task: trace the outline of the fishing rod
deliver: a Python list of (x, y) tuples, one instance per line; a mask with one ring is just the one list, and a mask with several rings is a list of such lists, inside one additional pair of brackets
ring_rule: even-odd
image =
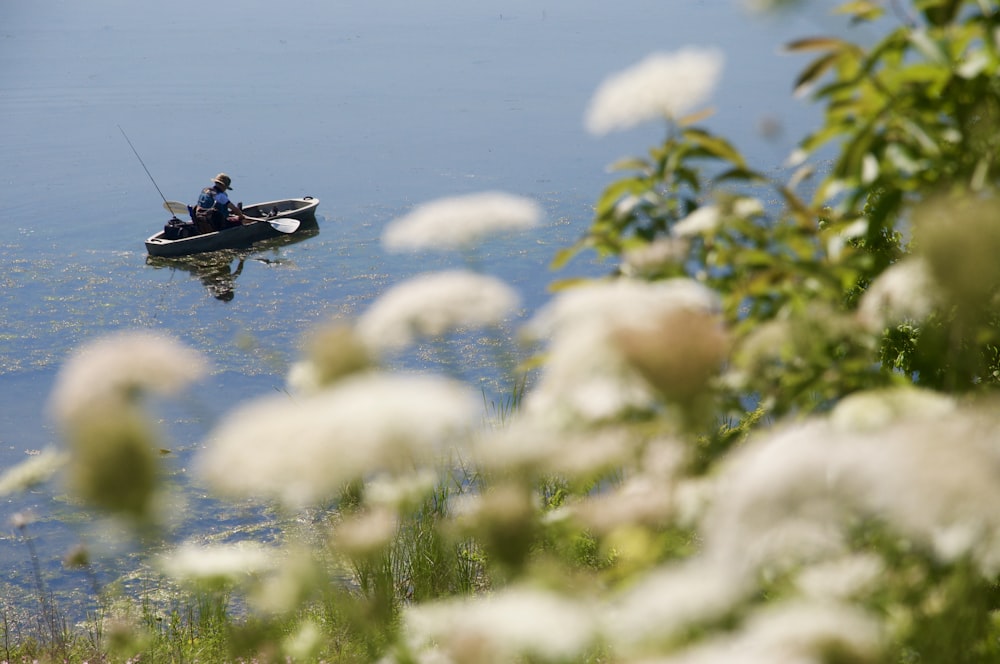
[(151, 174), (132, 143), (119, 124), (118, 126), (119, 129), (135, 155), (144, 169), (146, 173), (163, 200), (166, 208), (169, 210), (169, 205), (165, 197), (153, 178)]

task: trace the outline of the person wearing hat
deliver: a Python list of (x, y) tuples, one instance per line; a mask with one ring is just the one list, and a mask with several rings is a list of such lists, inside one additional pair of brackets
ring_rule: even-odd
[(230, 225), (229, 218), (229, 212), (235, 214), (242, 224), (246, 217), (240, 208), (231, 202), (226, 192), (232, 189), (231, 184), (231, 179), (226, 173), (220, 173), (212, 181), (212, 186), (203, 189), (193, 210), (193, 220), (199, 233), (204, 233), (221, 230)]

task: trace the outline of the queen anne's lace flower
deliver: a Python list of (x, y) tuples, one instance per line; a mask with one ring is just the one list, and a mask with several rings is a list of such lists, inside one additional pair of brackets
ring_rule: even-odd
[(496, 278), (467, 271), (453, 270), (418, 276), (394, 286), (377, 299), (358, 321), (357, 332), (365, 344), (372, 348), (381, 350), (401, 348), (421, 337), (434, 337), (460, 329), (500, 324), (519, 305), (519, 298), (515, 291)]
[(484, 192), (434, 200), (416, 207), (409, 213), (391, 222), (384, 230), (382, 240), (384, 247), (391, 252), (415, 251), (427, 249), (453, 249), (466, 247), (491, 234), (532, 228), (538, 224), (542, 216), (541, 207), (533, 200), (501, 192)]
[(672, 229), (672, 234), (677, 237), (690, 237), (698, 235), (707, 235), (715, 231), (719, 224), (721, 217), (721, 210), (715, 205), (706, 205), (697, 209), (679, 221)]
[(677, 119), (704, 103), (712, 93), (720, 76), (723, 60), (721, 52), (714, 50), (687, 48), (674, 53), (656, 53), (627, 69), (606, 79), (599, 87), (589, 105), (585, 119), (586, 128), (593, 134), (602, 135), (614, 130), (629, 129), (643, 122), (658, 119)]
[(752, 615), (740, 629), (704, 641), (698, 645), (680, 651), (666, 660), (672, 664), (707, 664), (737, 662), (744, 664), (772, 664), (776, 662), (793, 662), (797, 664), (820, 664), (829, 660), (827, 654), (832, 651), (852, 661), (874, 661), (879, 653), (882, 636), (874, 615), (851, 606), (839, 603), (796, 600), (770, 606)]
[(858, 319), (867, 327), (873, 331), (881, 331), (884, 327), (906, 321), (921, 322), (930, 314), (941, 298), (938, 288), (925, 261), (919, 258), (908, 258), (889, 267), (876, 278), (862, 297), (858, 309)]
[(372, 374), (352, 375), (315, 394), (295, 399), (280, 395), (251, 402), (231, 413), (213, 433), (197, 463), (202, 475), (219, 491), (240, 496), (276, 498), (291, 506), (303, 506), (335, 495), (349, 482), (380, 471), (413, 473), (414, 466), (433, 463), (452, 437), (474, 425), (482, 405), (468, 387), (439, 377)]
[(251, 576), (274, 568), (278, 561), (278, 554), (275, 549), (253, 542), (235, 542), (237, 543), (203, 545), (188, 543), (162, 555), (158, 558), (160, 568), (175, 581), (195, 583), (221, 583), (238, 582)]
[(202, 354), (172, 338), (155, 332), (142, 330), (121, 332), (109, 335), (81, 346), (60, 371), (50, 401), (52, 412), (63, 425), (87, 412), (97, 404), (128, 399), (136, 392), (147, 391), (158, 394), (172, 394), (204, 375), (207, 369), (207, 363)]
[(518, 661), (525, 657), (537, 657), (545, 661), (567, 661), (575, 659), (595, 638), (595, 621), (585, 602), (547, 591), (525, 587), (511, 587), (478, 599), (461, 598), (417, 605), (405, 609), (403, 617), (404, 627), (413, 645), (419, 650), (435, 644), (451, 656), (452, 661)]
[[(781, 568), (801, 563), (841, 557), (847, 547), (848, 525), (873, 514), (889, 529), (932, 551), (945, 563), (966, 556), (990, 576), (1000, 568), (1000, 490), (997, 480), (1000, 451), (995, 421), (973, 411), (952, 408), (942, 399), (894, 398), (888, 390), (880, 398), (886, 405), (866, 404), (853, 397), (849, 415), (835, 409), (830, 419), (812, 419), (749, 442), (723, 464), (716, 501), (703, 520), (705, 549), (748, 569)], [(862, 417), (857, 409), (877, 407), (876, 417)]]
[(67, 463), (67, 454), (48, 449), (29, 457), (25, 460), (5, 470), (0, 476), (0, 496), (27, 490), (48, 480)]
[(656, 398), (652, 387), (628, 361), (615, 336), (622, 329), (645, 330), (666, 315), (682, 311), (713, 312), (719, 309), (719, 300), (714, 292), (690, 279), (671, 279), (653, 282), (627, 279), (616, 280), (597, 282), (563, 291), (550, 303), (541, 309), (525, 328), (529, 336), (549, 339), (547, 360), (538, 383), (526, 396), (524, 406), (526, 412), (551, 421), (595, 421), (609, 418), (628, 410), (648, 407)]

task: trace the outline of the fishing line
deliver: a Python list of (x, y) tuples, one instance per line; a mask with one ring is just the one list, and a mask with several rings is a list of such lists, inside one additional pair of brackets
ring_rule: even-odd
[(144, 169), (147, 175), (160, 195), (169, 211), (169, 205), (165, 197), (153, 178), (151, 174), (132, 143), (119, 124), (117, 125), (123, 136), (128, 143), (130, 147)]

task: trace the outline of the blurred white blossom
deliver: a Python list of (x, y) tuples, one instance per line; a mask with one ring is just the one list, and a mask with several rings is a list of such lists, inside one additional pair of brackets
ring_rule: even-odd
[(860, 240), (867, 234), (869, 226), (869, 220), (865, 218), (860, 218), (845, 226), (828, 239), (826, 245), (827, 253), (831, 259), (835, 261), (840, 260), (843, 250), (849, 243)]
[(668, 523), (674, 509), (673, 488), (670, 483), (659, 478), (643, 474), (638, 474), (627, 478), (621, 483), (612, 488), (590, 496), (583, 500), (569, 503), (566, 507), (567, 511), (575, 516), (587, 526), (588, 530), (598, 533), (608, 533), (628, 525), (640, 524), (661, 527)]
[(720, 209), (713, 205), (706, 205), (698, 208), (676, 223), (672, 229), (672, 234), (677, 237), (687, 237), (710, 234), (718, 228), (722, 214)]
[(390, 543), (396, 534), (398, 526), (398, 517), (393, 510), (382, 507), (350, 515), (336, 525), (331, 541), (342, 551), (352, 556), (366, 556), (377, 552)]
[(1000, 569), (1000, 444), (995, 418), (974, 410), (949, 410), (946, 403), (929, 408), (909, 408), (885, 412), (860, 427), (845, 427), (835, 411), (832, 421), (818, 419), (790, 426), (748, 442), (724, 462), (714, 503), (702, 523), (706, 550), (751, 569), (785, 566), (840, 557), (846, 549), (847, 526), (860, 517), (875, 516), (892, 531), (932, 550), (945, 563), (968, 555), (988, 576)]
[(690, 245), (688, 239), (673, 237), (661, 237), (649, 243), (629, 249), (623, 252), (621, 270), (623, 275), (635, 278), (654, 276), (669, 267), (682, 265), (687, 256)]
[(613, 427), (583, 432), (557, 431), (528, 417), (518, 417), (502, 429), (484, 436), (475, 443), (470, 452), (470, 459), (477, 468), (493, 472), (506, 472), (518, 476), (548, 476), (553, 474), (573, 478), (586, 478), (595, 473), (623, 464), (634, 451), (636, 444), (625, 429)]
[(390, 222), (386, 227), (382, 236), (383, 245), (390, 252), (416, 251), (427, 249), (454, 249), (466, 247), (492, 234), (528, 229), (537, 226), (543, 215), (541, 207), (534, 200), (501, 192), (483, 192), (439, 199), (417, 206), (409, 213)]
[(677, 634), (699, 623), (725, 615), (743, 599), (751, 589), (748, 579), (730, 566), (696, 558), (684, 563), (660, 568), (634, 579), (629, 588), (601, 607), (604, 638), (622, 652), (640, 650), (649, 645), (670, 642)]
[(286, 386), (290, 392), (297, 394), (311, 394), (320, 390), (323, 386), (318, 367), (313, 362), (305, 360), (301, 360), (291, 364), (286, 377)]
[(412, 472), (415, 465), (432, 463), (453, 435), (467, 430), (476, 423), (482, 405), (472, 391), (465, 386), (436, 376), (367, 374), (349, 376), (323, 392), (293, 400), (280, 395), (248, 403), (227, 416), (210, 437), (197, 462), (202, 475), (219, 491), (249, 497), (276, 498), (292, 506), (301, 506), (336, 495), (346, 483), (380, 471)]
[(523, 407), (528, 414), (555, 422), (596, 422), (609, 419), (627, 410), (648, 408), (656, 399), (651, 387), (627, 362), (611, 341), (610, 331), (596, 325), (553, 337), (538, 383), (525, 395)]
[(928, 265), (923, 259), (911, 257), (894, 264), (881, 273), (868, 288), (860, 300), (858, 311), (858, 318), (866, 327), (873, 331), (880, 331), (885, 327), (907, 321), (920, 322), (930, 314), (941, 299), (939, 292)]
[(598, 327), (607, 328), (618, 325), (638, 326), (657, 313), (666, 313), (682, 308), (714, 312), (720, 310), (720, 300), (717, 294), (698, 282), (683, 277), (652, 282), (642, 280), (618, 279), (591, 282), (561, 291), (534, 316), (525, 328), (528, 334), (539, 337), (566, 332), (571, 333), (580, 327)]
[(171, 337), (148, 330), (136, 330), (111, 334), (83, 345), (70, 357), (59, 372), (50, 400), (50, 407), (57, 420), (64, 424), (87, 412), (98, 403), (125, 401), (133, 397), (135, 393), (145, 391), (157, 394), (173, 394), (206, 374), (209, 365), (201, 353)]
[(590, 102), (585, 117), (586, 128), (593, 134), (602, 135), (614, 130), (628, 129), (646, 121), (658, 119), (678, 119), (706, 102), (714, 90), (720, 76), (723, 63), (722, 53), (718, 50), (687, 48), (673, 53), (655, 53), (636, 64), (608, 78), (601, 83)]
[(911, 417), (922, 418), (930, 418), (949, 415), (955, 412), (957, 404), (953, 398), (939, 392), (907, 386), (855, 392), (842, 399), (830, 415), (830, 423), (836, 429), (857, 431), (876, 430)]
[(230, 583), (243, 581), (274, 568), (279, 563), (279, 554), (277, 549), (254, 542), (243, 541), (230, 544), (204, 544), (186, 543), (160, 556), (158, 562), (160, 569), (175, 581), (187, 583)]
[(732, 212), (736, 217), (746, 218), (763, 215), (765, 211), (764, 205), (758, 198), (742, 196), (736, 198), (731, 202)]
[(314, 393), (349, 375), (362, 372), (374, 368), (370, 350), (358, 336), (353, 325), (335, 318), (312, 330), (304, 339), (303, 348), (306, 357), (290, 366), (286, 379), (286, 384), (291, 392), (302, 394)]
[(832, 651), (849, 661), (875, 661), (883, 641), (881, 631), (875, 616), (849, 605), (831, 602), (793, 601), (767, 607), (751, 616), (741, 628), (731, 633), (724, 633), (673, 655), (656, 660), (662, 664), (728, 664), (735, 661), (744, 664), (823, 664), (829, 661), (828, 655)]
[(368, 480), (365, 487), (365, 503), (373, 506), (399, 508), (420, 503), (433, 491), (438, 482), (438, 474), (429, 468), (425, 468), (400, 476), (392, 475), (384, 473), (377, 475)]
[(312, 620), (305, 620), (295, 632), (286, 636), (282, 644), (283, 651), (294, 661), (306, 661), (315, 659), (317, 652), (324, 646), (325, 638), (322, 627)]
[(885, 564), (881, 558), (873, 553), (850, 554), (840, 558), (836, 558), (807, 567), (796, 577), (796, 586), (805, 596), (821, 599), (851, 599), (874, 588), (880, 581), (886, 570)]
[(383, 350), (402, 348), (420, 337), (435, 337), (466, 328), (501, 324), (518, 306), (520, 299), (516, 292), (501, 280), (461, 269), (419, 275), (396, 285), (380, 296), (358, 320), (357, 331), (364, 343), (375, 349)]
[(548, 340), (547, 358), (538, 383), (525, 397), (524, 408), (528, 414), (552, 421), (596, 421), (611, 417), (633, 408), (648, 408), (655, 399), (654, 391), (627, 360), (615, 339), (616, 332), (623, 329), (642, 330), (657, 323), (666, 315), (680, 311), (713, 312), (719, 309), (719, 299), (714, 292), (690, 279), (670, 279), (652, 282), (627, 279), (600, 281), (562, 291), (530, 320), (524, 330), (529, 337)]
[(28, 490), (47, 481), (65, 465), (68, 459), (68, 454), (51, 449), (46, 449), (5, 470), (0, 475), (0, 496)]
[(733, 217), (745, 219), (762, 215), (765, 211), (762, 203), (757, 198), (741, 196), (727, 200), (722, 204), (702, 205), (691, 212), (672, 227), (671, 234), (677, 238), (690, 238), (696, 236), (709, 235), (718, 230), (725, 217)]
[(403, 612), (403, 627), (405, 636), (413, 650), (420, 651), (435, 645), (449, 655), (452, 661), (466, 663), (510, 662), (535, 657), (548, 661), (569, 661), (584, 651), (595, 639), (595, 620), (586, 601), (531, 587), (510, 587), (479, 598), (458, 598), (407, 606)]
[(275, 557), (280, 556), (280, 561), (276, 561), (275, 567), (259, 578), (255, 578), (247, 598), (248, 604), (256, 610), (271, 615), (287, 615), (300, 610), (304, 601), (313, 596), (325, 576), (324, 557), (316, 547), (303, 546), (301, 542), (292, 540), (280, 549), (274, 549)]

